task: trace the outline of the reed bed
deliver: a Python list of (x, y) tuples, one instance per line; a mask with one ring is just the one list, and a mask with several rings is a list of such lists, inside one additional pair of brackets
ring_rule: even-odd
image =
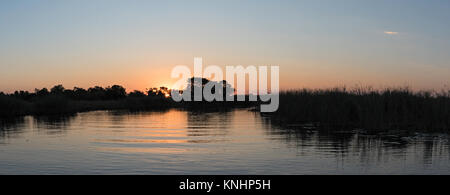
[(414, 130), (437, 131), (450, 131), (450, 91), (442, 91), (438, 92), (430, 91), (419, 91), (415, 92), (406, 87), (404, 88), (388, 88), (380, 90), (375, 90), (371, 88), (357, 88), (348, 90), (344, 87), (338, 88), (313, 90), (309, 89), (294, 90), (284, 91), (280, 93), (280, 105), (278, 111), (273, 113), (269, 114), (273, 120), (279, 123), (300, 124), (313, 123), (318, 127), (323, 129), (338, 130), (340, 129), (359, 128), (367, 130)]

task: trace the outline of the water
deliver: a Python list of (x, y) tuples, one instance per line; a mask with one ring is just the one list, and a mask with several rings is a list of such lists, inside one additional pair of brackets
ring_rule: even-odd
[(0, 174), (450, 174), (450, 137), (446, 134), (431, 134), (388, 132), (380, 134), (371, 134), (361, 131), (328, 133), (311, 130), (298, 131), (293, 127), (281, 127), (271, 124), (270, 119), (262, 117), (258, 114), (244, 110), (216, 113), (198, 113), (176, 110), (161, 112), (130, 113), (118, 111), (100, 111), (80, 113), (73, 116), (59, 117), (34, 117), (30, 116), (0, 122)]

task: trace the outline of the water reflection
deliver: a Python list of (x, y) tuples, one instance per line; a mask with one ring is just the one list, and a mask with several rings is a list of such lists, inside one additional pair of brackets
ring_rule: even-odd
[[(232, 112), (213, 112), (209, 113), (199, 112), (173, 111), (151, 112), (130, 112), (118, 111), (110, 112), (105, 115), (102, 113), (97, 114), (93, 120), (97, 121), (93, 126), (103, 133), (101, 137), (95, 139), (94, 143), (99, 146), (97, 149), (104, 152), (131, 153), (144, 153), (171, 154), (189, 151), (194, 151), (187, 147), (190, 144), (203, 144), (224, 141), (223, 137), (227, 135), (227, 130)], [(196, 149), (195, 151), (199, 152), (203, 149)]]
[(317, 130), (310, 124), (281, 124), (276, 122), (272, 122), (269, 118), (263, 117), (264, 125), (267, 135), (272, 139), (280, 141), (291, 147), (295, 147), (304, 152), (309, 152), (313, 150), (317, 152), (333, 155), (340, 161), (359, 159), (360, 162), (366, 165), (377, 163), (395, 158), (401, 158), (405, 159), (414, 155), (421, 156), (422, 160), (421, 164), (425, 166), (430, 166), (437, 162), (447, 162), (450, 158), (450, 135), (443, 133), (431, 133), (419, 132), (397, 131), (399, 130), (377, 132), (377, 131), (352, 130), (340, 131), (329, 131)]
[(279, 124), (254, 112), (243, 110), (235, 110), (223, 112), (199, 112), (175, 110), (158, 112), (101, 111), (81, 113), (69, 116), (24, 117), (0, 121), (0, 174), (5, 173), (79, 173), (186, 174), (353, 174), (380, 173), (421, 174), (450, 174), (450, 139), (447, 134), (415, 133), (404, 131), (370, 132), (361, 130), (339, 131), (316, 131), (313, 124)]
[(58, 135), (66, 133), (72, 124), (72, 122), (75, 118), (76, 116), (75, 114), (73, 115), (61, 115), (41, 116), (37, 116), (33, 117), (33, 124), (36, 129), (40, 132), (45, 133), (51, 135)]
[(23, 129), (25, 121), (25, 117), (20, 117), (16, 118), (12, 118), (0, 119), (0, 143), (3, 143), (2, 140), (19, 137), (22, 132), (23, 132)]
[(187, 115), (187, 136), (195, 136), (193, 137), (202, 136), (226, 136), (230, 127), (232, 123), (233, 112), (227, 111), (222, 111), (220, 112), (210, 112), (206, 113), (202, 112), (189, 112)]

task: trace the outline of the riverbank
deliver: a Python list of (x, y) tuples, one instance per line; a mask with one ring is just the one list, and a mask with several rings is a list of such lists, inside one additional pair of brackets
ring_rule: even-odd
[[(432, 131), (450, 131), (450, 92), (415, 92), (406, 88), (386, 89), (382, 90), (333, 88), (335, 89), (312, 90), (306, 89), (285, 91), (280, 93), (280, 103), (279, 108), (276, 112), (263, 114), (270, 117), (272, 122), (280, 124), (295, 124), (299, 126), (307, 126), (319, 129), (330, 130), (345, 130), (354, 129), (377, 130), (409, 130)], [(54, 115), (71, 114), (79, 112), (101, 110), (129, 110), (133, 111), (156, 110), (164, 110), (172, 108), (178, 108), (200, 112), (229, 110), (235, 108), (254, 108), (257, 113), (260, 102), (251, 102), (247, 101), (241, 102), (175, 102), (171, 98), (160, 92), (144, 94), (135, 92), (127, 94), (123, 92), (109, 94), (109, 96), (94, 94), (95, 95), (76, 96), (69, 93), (50, 93), (44, 96), (38, 93), (30, 98), (26, 96), (10, 95), (0, 95), (0, 117), (4, 118), (27, 115)], [(118, 96), (113, 94), (123, 94)]]
[(101, 110), (118, 110), (122, 109), (135, 110), (161, 110), (171, 108), (175, 106), (172, 101), (166, 98), (154, 97), (131, 97), (115, 100), (74, 100), (61, 96), (54, 95), (36, 99), (31, 101), (27, 101), (5, 96), (0, 96), (0, 117), (4, 118), (9, 117), (13, 117), (27, 115), (52, 115), (71, 114), (79, 112)]
[(29, 115), (55, 115), (72, 114), (80, 112), (106, 110), (118, 110), (141, 111), (164, 110), (175, 108), (202, 112), (219, 111), (229, 110), (235, 108), (245, 108), (257, 106), (258, 102), (180, 102), (176, 102), (169, 98), (158, 96), (126, 97), (114, 100), (76, 100), (60, 95), (50, 95), (48, 96), (34, 99), (29, 101), (7, 96), (0, 96), (0, 118), (8, 118)]
[(450, 131), (450, 91), (434, 92), (414, 92), (406, 88), (386, 89), (382, 90), (364, 89), (356, 89), (348, 90), (344, 88), (334, 88), (336, 89), (316, 90), (307, 90), (309, 89), (287, 91), (280, 93), (280, 107), (276, 112), (268, 114), (275, 123), (284, 124), (307, 124), (312, 125), (316, 128), (327, 130), (343, 130), (354, 129), (377, 130), (393, 130)]

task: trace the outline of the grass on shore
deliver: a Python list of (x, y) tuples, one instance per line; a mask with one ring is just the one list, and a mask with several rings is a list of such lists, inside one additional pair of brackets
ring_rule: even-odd
[(415, 92), (407, 88), (402, 88), (378, 90), (374, 90), (370, 88), (361, 88), (349, 90), (345, 88), (333, 88), (335, 89), (315, 90), (308, 89), (285, 91), (280, 93), (280, 106), (277, 112), (269, 114), (273, 120), (279, 123), (293, 123), (300, 124), (313, 122), (318, 127), (322, 129), (339, 130), (337, 129), (359, 128), (369, 130), (415, 130), (438, 131), (446, 131), (450, 130), (450, 91), (434, 92), (425, 91)]
[[(376, 90), (369, 88), (360, 88), (348, 90), (344, 88), (329, 89), (313, 90), (308, 89), (284, 91), (280, 93), (280, 103), (278, 111), (267, 114), (274, 122), (282, 124), (313, 124), (322, 129), (338, 130), (340, 129), (357, 128), (369, 130), (411, 130), (450, 131), (450, 91), (434, 92), (421, 91), (416, 93), (407, 88)], [(50, 94), (43, 96), (37, 96), (28, 99), (20, 98), (10, 95), (0, 94), (0, 118), (28, 115), (57, 115), (96, 110), (116, 110), (120, 109), (135, 110), (162, 110), (170, 108), (180, 108), (198, 110), (222, 109), (240, 107), (251, 107), (258, 106), (257, 102), (184, 102), (178, 103), (169, 98), (158, 95), (129, 94), (115, 99), (74, 99), (67, 95), (55, 94)]]

